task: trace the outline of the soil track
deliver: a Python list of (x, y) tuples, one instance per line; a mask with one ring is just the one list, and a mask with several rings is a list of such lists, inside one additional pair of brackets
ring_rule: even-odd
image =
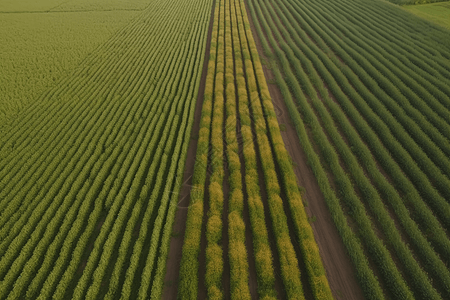
[(199, 90), (197, 98), (191, 137), (187, 153), (186, 162), (183, 178), (183, 182), (179, 196), (178, 208), (175, 217), (170, 244), (170, 248), (166, 265), (165, 285), (163, 290), (162, 299), (176, 299), (178, 290), (179, 272), (183, 246), (187, 215), (190, 198), (190, 193), (192, 181), (192, 177), (194, 170), (195, 158), (197, 150), (197, 139), (199, 130), (204, 94), (209, 57), (212, 31), (214, 18), (215, 0), (212, 5), (211, 16), (208, 31), (205, 54)]
[[(274, 84), (269, 84), (269, 89), (277, 116), (278, 121), (283, 129), (281, 133), (287, 150), (295, 164), (294, 169), (297, 179), (298, 184), (304, 188), (303, 198), (307, 205), (306, 211), (310, 217), (316, 217), (315, 221), (311, 224), (314, 232), (315, 238), (320, 250), (321, 255), (333, 295), (335, 299), (364, 299), (363, 293), (354, 275), (354, 269), (348, 256), (340, 236), (333, 222), (324, 199), (312, 170), (308, 165), (306, 156), (299, 141), (294, 127), (290, 119), (288, 111), (279, 88)], [(258, 52), (263, 61), (267, 61), (253, 22), (248, 6), (246, 5), (247, 12), (254, 38), (257, 46)], [(274, 82), (274, 76), (271, 70), (267, 66), (267, 64), (263, 64), (263, 69), (267, 82)]]

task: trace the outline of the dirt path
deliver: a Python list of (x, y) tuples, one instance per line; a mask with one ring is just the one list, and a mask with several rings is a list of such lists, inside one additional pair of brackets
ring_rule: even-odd
[[(303, 198), (307, 204), (306, 210), (309, 216), (316, 218), (312, 225), (316, 241), (319, 247), (321, 255), (333, 295), (337, 299), (364, 299), (363, 294), (354, 274), (354, 269), (338, 232), (333, 222), (324, 199), (312, 170), (307, 163), (307, 158), (301, 146), (294, 127), (290, 119), (288, 111), (279, 88), (274, 84), (269, 84), (269, 89), (277, 116), (278, 121), (281, 126), (282, 131), (281, 133), (286, 147), (295, 164), (294, 169), (299, 185), (304, 188)], [(263, 53), (263, 49), (252, 20), (248, 6), (247, 11), (251, 26), (254, 39), (257, 45), (258, 51), (262, 59), (267, 61)], [(264, 74), (268, 82), (274, 82), (274, 75), (267, 65), (263, 63)]]
[(192, 181), (192, 177), (194, 170), (194, 166), (197, 149), (197, 140), (199, 129), (207, 73), (209, 57), (215, 5), (215, 0), (212, 7), (207, 39), (205, 55), (199, 90), (197, 98), (192, 131), (186, 159), (186, 163), (183, 178), (183, 183), (180, 191), (178, 207), (175, 217), (167, 262), (166, 267), (165, 283), (163, 292), (162, 299), (176, 299), (178, 290), (179, 272), (183, 246), (187, 215), (190, 197), (190, 192)]

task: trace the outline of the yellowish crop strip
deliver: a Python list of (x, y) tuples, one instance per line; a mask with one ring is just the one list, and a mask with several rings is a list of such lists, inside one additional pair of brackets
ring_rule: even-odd
[(223, 110), (224, 104), (224, 25), (224, 4), (220, 1), (220, 13), (219, 30), (217, 42), (217, 59), (214, 93), (214, 97), (210, 144), (210, 153), (211, 159), (210, 166), (213, 172), (210, 174), (209, 195), (209, 205), (208, 218), (206, 226), (206, 238), (207, 242), (206, 253), (206, 269), (205, 280), (208, 298), (211, 299), (223, 299), (222, 285), (223, 265), (223, 250), (220, 244), (222, 237), (222, 214), (224, 198), (222, 186), (223, 186), (224, 171), (223, 166), (223, 124), (224, 114)]
[(228, 221), (229, 243), (230, 281), (231, 299), (251, 299), (248, 283), (248, 268), (247, 253), (245, 245), (245, 224), (242, 216), (244, 204), (244, 200), (240, 158), (236, 132), (237, 124), (236, 90), (235, 86), (232, 33), (230, 6), (230, 0), (226, 0), (225, 8), (226, 18), (226, 23), (229, 24), (225, 29), (225, 44), (226, 56), (225, 73), (226, 95), (226, 123), (225, 129), (227, 148), (227, 158), (229, 173), (229, 184), (230, 188)]
[(200, 251), (201, 229), (202, 226), (205, 184), (208, 160), (211, 119), (214, 90), (214, 80), (216, 65), (216, 59), (218, 32), (218, 25), (220, 6), (216, 4), (214, 14), (210, 51), (204, 97), (201, 116), (196, 158), (190, 196), (191, 197), (188, 214), (180, 270), (180, 281), (178, 295), (178, 299), (197, 299), (198, 289), (198, 259)]

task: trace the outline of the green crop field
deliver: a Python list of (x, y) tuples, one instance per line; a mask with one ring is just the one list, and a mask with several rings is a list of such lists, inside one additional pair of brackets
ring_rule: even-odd
[(5, 13), (26, 13), (31, 12), (35, 13), (44, 12), (48, 13), (52, 12), (71, 11), (69, 12), (90, 11), (94, 11), (135, 10), (133, 11), (142, 10), (147, 7), (150, 3), (148, 0), (114, 0), (110, 1), (100, 0), (43, 0), (39, 1), (29, 0), (2, 0), (0, 3), (0, 12)]
[(426, 23), (387, 3), (376, 1), (347, 1), (249, 0), (249, 7), (264, 51), (270, 61), (279, 87), (284, 97), (299, 137), (341, 237), (354, 266), (354, 271), (367, 299), (449, 299), (450, 273), (448, 267), (450, 255), (450, 241), (448, 237), (450, 205), (450, 32), (422, 25)]
[(82, 62), (85, 57), (105, 42), (119, 29), (125, 25), (135, 16), (137, 12), (119, 11), (106, 12), (99, 11), (73, 14), (69, 12), (44, 14), (38, 13), (0, 13), (0, 35), (2, 39), (0, 46), (0, 104), (0, 125), (4, 124), (6, 120), (13, 118), (25, 107), (31, 104), (33, 100), (50, 87), (58, 83), (61, 77), (67, 75)]
[(450, 2), (441, 2), (437, 3), (417, 5), (406, 5), (402, 7), (408, 11), (422, 18), (435, 23), (436, 24), (446, 28), (450, 30)]
[(411, 5), (420, 5), (434, 3), (445, 3), (449, 1), (450, 0), (384, 0), (391, 2), (395, 4), (404, 6)]
[[(8, 17), (18, 15), (36, 25), (49, 24), (42, 28), (18, 25), (16, 29), (21, 35), (29, 34), (23, 40), (11, 38), (10, 48), (2, 44), (9, 56), (1, 56), (2, 63), (11, 64), (9, 73), (24, 77), (18, 82), (29, 90), (21, 94), (15, 78), (4, 78), (12, 87), (5, 102), (21, 101), (14, 94), (34, 98), (25, 100), (14, 118), (9, 118), (2, 124), (0, 170), (0, 229), (0, 299), (76, 299), (148, 297), (158, 298), (162, 290), (165, 266), (177, 195), (181, 180), (192, 123), (205, 49), (207, 25), (210, 19), (211, 1), (182, 2), (172, 1), (152, 1), (149, 8), (131, 13), (113, 9), (107, 13), (101, 10), (94, 12), (52, 12), (32, 13), (24, 17), (15, 13), (3, 14)], [(33, 54), (33, 45), (44, 54), (34, 59), (34, 65), (20, 74), (21, 65), (14, 64)], [(26, 84), (28, 77), (37, 79), (40, 92)], [(9, 59), (15, 53), (20, 57)], [(40, 30), (34, 38), (34, 30)]]
[(352, 299), (450, 299), (450, 32), (446, 28), (448, 2), (401, 7), (381, 0), (0, 0), (0, 299)]

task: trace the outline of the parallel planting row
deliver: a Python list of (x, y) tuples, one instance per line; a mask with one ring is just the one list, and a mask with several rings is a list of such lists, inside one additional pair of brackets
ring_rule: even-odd
[[(205, 287), (207, 299), (250, 299), (256, 297), (263, 299), (305, 299), (304, 289), (308, 289), (315, 299), (333, 299), (316, 243), (304, 209), (295, 175), (281, 136), (276, 117), (248, 20), (244, 2), (240, 0), (216, 0), (207, 76), (189, 209), (182, 255), (178, 298), (183, 299), (195, 299), (204, 292), (198, 289)], [(250, 289), (249, 278), (256, 273), (256, 292)], [(302, 280), (301, 272), (305, 272), (307, 280)], [(292, 222), (293, 227), (288, 227), (288, 219)], [(281, 288), (276, 288), (277, 279)]]
[(248, 0), (249, 10), (264, 51), (271, 65), (310, 165), (316, 177), (334, 221), (353, 264), (357, 278), (367, 299), (450, 299), (450, 242), (448, 230), (450, 226), (450, 63), (450, 35), (448, 31), (423, 26), (420, 20), (412, 19), (410, 15), (381, 1), (269, 0)]
[(160, 298), (162, 290), (170, 238), (193, 119), (206, 45), (206, 39), (212, 4), (211, 0), (183, 1), (156, 0), (135, 19), (94, 52), (73, 72), (53, 88), (46, 91), (15, 120), (11, 130), (2, 136), (0, 168), (0, 299), (101, 299)]

